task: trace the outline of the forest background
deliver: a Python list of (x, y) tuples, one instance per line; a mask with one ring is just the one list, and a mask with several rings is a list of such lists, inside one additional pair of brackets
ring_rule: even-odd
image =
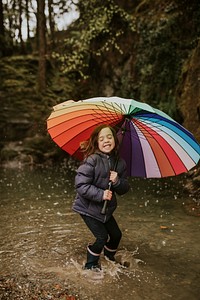
[[(53, 105), (69, 99), (78, 100), (98, 96), (117, 96), (142, 101), (164, 111), (194, 134), (195, 138), (200, 142), (200, 0), (157, 0), (153, 1), (149, 0), (80, 0), (72, 1), (42, 0), (38, 1), (22, 0), (0, 0), (0, 98), (1, 102), (0, 119), (1, 139), (0, 143), (1, 159), (0, 163), (7, 166), (17, 166), (25, 164), (42, 164), (68, 160), (68, 156), (53, 143), (47, 133), (46, 122)], [(199, 179), (199, 167), (192, 176)], [(63, 23), (63, 28), (58, 27)]]

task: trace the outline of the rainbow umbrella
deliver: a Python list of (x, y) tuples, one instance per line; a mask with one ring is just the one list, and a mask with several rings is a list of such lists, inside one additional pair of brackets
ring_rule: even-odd
[(128, 175), (132, 176), (148, 178), (158, 178), (177, 175), (188, 171), (194, 167), (198, 162), (200, 158), (200, 146), (191, 133), (165, 113), (145, 103), (139, 102), (132, 99), (127, 99), (116, 97), (99, 97), (76, 101), (69, 100), (53, 107), (53, 111), (47, 121), (47, 128), (50, 135), (56, 144), (71, 155), (79, 159), (83, 159), (80, 147), (80, 142), (88, 140), (93, 129), (100, 124), (107, 124), (115, 128), (120, 142), (120, 155), (125, 159), (128, 169)]

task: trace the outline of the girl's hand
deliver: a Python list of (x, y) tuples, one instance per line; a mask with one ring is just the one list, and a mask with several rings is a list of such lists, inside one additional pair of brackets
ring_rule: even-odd
[(114, 185), (118, 180), (118, 173), (114, 171), (110, 171), (110, 182), (111, 180)]
[(109, 190), (105, 190), (103, 196), (103, 200), (111, 200), (112, 196), (112, 191)]

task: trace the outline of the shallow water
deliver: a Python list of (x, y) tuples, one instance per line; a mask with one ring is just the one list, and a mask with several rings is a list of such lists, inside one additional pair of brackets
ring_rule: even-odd
[(200, 299), (200, 258), (199, 241), (200, 221), (199, 217), (187, 215), (182, 206), (189, 199), (183, 192), (184, 176), (159, 180), (130, 179), (131, 191), (124, 196), (118, 197), (119, 203), (115, 216), (123, 232), (123, 236), (116, 259), (126, 264), (127, 268), (108, 261), (101, 257), (102, 272), (96, 273), (82, 270), (86, 254), (86, 246), (93, 238), (80, 217), (70, 209), (75, 195), (74, 186), (74, 171), (65, 166), (53, 168), (0, 169), (1, 208), (0, 229), (0, 275), (17, 274), (34, 278), (43, 278), (49, 274), (54, 274), (55, 280), (60, 278), (66, 280), (68, 287), (82, 299), (105, 299), (114, 300), (123, 298), (139, 300), (150, 299), (158, 300), (167, 299), (185, 299), (196, 300)]

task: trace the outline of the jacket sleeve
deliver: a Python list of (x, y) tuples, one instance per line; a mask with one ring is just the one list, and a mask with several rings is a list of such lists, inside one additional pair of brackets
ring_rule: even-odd
[(117, 182), (116, 183), (112, 185), (112, 189), (119, 195), (122, 195), (128, 192), (130, 188), (130, 186), (127, 177), (127, 169), (125, 161), (122, 160), (120, 169), (118, 173), (118, 177), (119, 177)]
[(82, 197), (92, 201), (101, 202), (103, 199), (103, 189), (99, 188), (94, 185), (94, 171), (95, 163), (94, 159), (88, 157), (78, 169), (75, 178), (75, 187), (78, 194)]

